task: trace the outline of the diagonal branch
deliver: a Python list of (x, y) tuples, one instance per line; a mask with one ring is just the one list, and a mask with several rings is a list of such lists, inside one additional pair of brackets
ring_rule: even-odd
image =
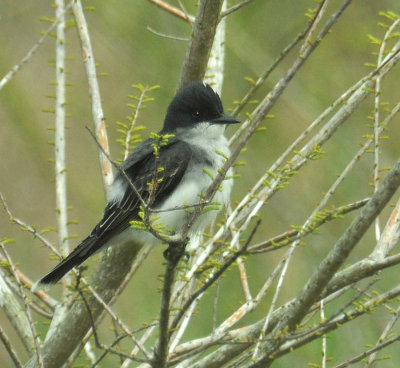
[[(273, 334), (274, 336), (288, 327), (289, 331), (293, 331), (307, 313), (312, 304), (319, 298), (321, 290), (323, 290), (343, 263), (377, 216), (385, 206), (400, 186), (400, 159), (396, 164), (383, 181), (381, 185), (371, 198), (367, 205), (361, 211), (336, 244), (332, 250), (321, 263), (316, 271), (311, 277), (295, 301), (291, 304), (281, 320), (275, 328)], [(254, 368), (268, 366), (271, 362), (268, 352), (266, 356), (254, 364)], [(278, 344), (280, 339), (273, 343), (269, 343), (265, 351), (275, 350), (274, 345)]]
[(161, 0), (147, 0), (151, 3), (152, 3), (161, 9), (189, 23), (193, 23), (195, 20), (193, 16), (189, 15), (185, 12)]
[[(44, 41), (50, 34), (58, 24), (61, 20), (61, 17), (55, 19), (54, 23), (48, 28), (42, 36), (37, 42), (28, 52), (19, 63), (14, 66), (0, 81), (0, 90), (7, 84), (22, 67), (26, 63), (27, 63)], [(70, 9), (72, 4), (69, 4), (63, 11), (61, 15), (64, 16), (65, 12)]]
[(13, 348), (10, 341), (5, 333), (1, 327), (0, 328), (0, 339), (13, 362), (16, 367), (18, 368), (22, 368), (22, 364), (19, 359), (17, 354)]

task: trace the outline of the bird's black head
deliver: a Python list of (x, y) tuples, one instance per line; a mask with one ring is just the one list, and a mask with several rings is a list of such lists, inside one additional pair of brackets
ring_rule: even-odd
[(239, 123), (239, 120), (229, 115), (225, 114), (223, 108), (221, 100), (219, 96), (208, 84), (204, 84), (200, 82), (192, 82), (177, 92), (168, 108), (164, 124), (163, 131), (168, 132), (174, 131), (177, 128), (190, 126), (197, 123), (204, 122), (219, 124), (226, 124)]

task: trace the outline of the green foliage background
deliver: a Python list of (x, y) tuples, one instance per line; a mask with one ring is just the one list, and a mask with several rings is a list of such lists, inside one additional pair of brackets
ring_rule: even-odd
[[(146, 30), (147, 26), (165, 34), (190, 37), (190, 26), (144, 1), (108, 0), (104, 1), (84, 1), (84, 5), (96, 8), (86, 13), (99, 73), (108, 73), (99, 79), (113, 158), (119, 158), (120, 146), (115, 142), (118, 137), (116, 121), (124, 121), (129, 112), (127, 95), (133, 93), (131, 84), (161, 85), (152, 95), (157, 100), (141, 112), (140, 123), (149, 127), (143, 134), (160, 129), (167, 106), (175, 90), (187, 43), (160, 37)], [(263, 172), (301, 131), (344, 91), (370, 70), (362, 64), (375, 61), (377, 47), (368, 42), (367, 33), (382, 38), (384, 30), (376, 24), (382, 20), (377, 12), (389, 9), (400, 14), (400, 5), (397, 0), (355, 1), (293, 81), (273, 111), (275, 118), (264, 122), (267, 130), (252, 137), (247, 152), (240, 158), (251, 164), (237, 169), (242, 178), (236, 182), (232, 200), (239, 200)], [(54, 107), (54, 99), (45, 96), (54, 94), (54, 38), (48, 38), (33, 57), (0, 93), (0, 188), (14, 214), (41, 229), (55, 225), (54, 168), (49, 159), (53, 157), (53, 130), (54, 114), (43, 111)], [(242, 97), (249, 87), (244, 77), (257, 78), (304, 27), (307, 21), (304, 12), (315, 3), (309, 0), (256, 1), (227, 19), (226, 66), (223, 99), (226, 110)], [(67, 107), (68, 114), (67, 149), (69, 217), (79, 222), (68, 229), (78, 238), (70, 242), (74, 247), (100, 218), (105, 203), (97, 158), (97, 147), (84, 127), (92, 125), (87, 83), (75, 28), (67, 31), (68, 74)], [(277, 194), (262, 212), (262, 230), (257, 234), (258, 240), (273, 236), (303, 222), (308, 214), (357, 150), (363, 135), (372, 132), (367, 126), (372, 107), (371, 96), (323, 149), (326, 153), (324, 158), (305, 167), (286, 189)], [(25, 1), (1, 0), (0, 5), (0, 77), (4, 76), (21, 59), (49, 25), (39, 19), (43, 17), (55, 18), (49, 1)], [(158, 276), (164, 271), (161, 245), (151, 255), (115, 306), (121, 317), (134, 328), (155, 317), (159, 309)], [(290, 269), (291, 284), (286, 285), (281, 296), (282, 302), (295, 294), (348, 223), (347, 219), (327, 226), (300, 250)], [(328, 354), (337, 363), (358, 353), (367, 344), (374, 344), (389, 315), (377, 313), (376, 317), (363, 317), (357, 325), (329, 335)], [(9, 250), (25, 273), (35, 280), (56, 263), (48, 259), (48, 251), (39, 247), (39, 242), (10, 224), (6, 215), (0, 212), (0, 237), (14, 237), (16, 242)], [(339, 191), (333, 204), (339, 205), (363, 198), (369, 194), (372, 175), (372, 155), (364, 158)], [(224, 277), (218, 316), (220, 321), (243, 301), (237, 272), (234, 268)], [(255, 290), (265, 277), (265, 270), (273, 267), (281, 252), (277, 252), (250, 258), (249, 276)], [(320, 345), (315, 343), (274, 364), (278, 367), (300, 366), (320, 362)], [(382, 143), (382, 166), (387, 166), (400, 155), (398, 117), (389, 130), (390, 139)], [(196, 317), (198, 321), (188, 333), (192, 336), (203, 336), (209, 333), (211, 326), (211, 306), (206, 306)], [(385, 82), (382, 102), (397, 103), (399, 74), (398, 67)], [(258, 94), (261, 99), (283, 74), (293, 58), (289, 57), (272, 75)], [(383, 367), (395, 367), (400, 356), (394, 345), (380, 354), (393, 354), (394, 360), (379, 363)], [(371, 249), (374, 235), (370, 232), (352, 258)], [(243, 324), (259, 318), (268, 307), (268, 300), (259, 311), (244, 320)], [(195, 14), (194, 1), (183, 1), (190, 13)], [(116, 358), (110, 357), (102, 366), (114, 367)], [(5, 317), (0, 313), (0, 323), (11, 331)], [(0, 346), (0, 361), (7, 360), (4, 350)], [(110, 333), (107, 328), (102, 328), (105, 339)], [(214, 296), (212, 290), (202, 305)], [(56, 241), (56, 233), (48, 233), (51, 239)], [(337, 6), (341, 2), (334, 0), (330, 7)]]

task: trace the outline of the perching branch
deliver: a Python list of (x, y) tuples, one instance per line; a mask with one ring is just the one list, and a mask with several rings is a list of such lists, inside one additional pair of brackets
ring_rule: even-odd
[(160, 334), (152, 363), (152, 368), (165, 368), (168, 361), (168, 346), (170, 335), (169, 325), (170, 307), (171, 293), (175, 275), (175, 271), (179, 261), (184, 254), (186, 243), (178, 244), (174, 243), (169, 245), (168, 249), (166, 250), (165, 255), (167, 262), (164, 278), (162, 293), (161, 308), (160, 312), (159, 325)]

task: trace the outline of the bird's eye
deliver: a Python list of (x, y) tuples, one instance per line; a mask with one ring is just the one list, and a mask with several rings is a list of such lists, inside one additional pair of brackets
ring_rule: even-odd
[(196, 111), (192, 112), (192, 117), (195, 118), (199, 118), (201, 114), (200, 113), (199, 111)]

